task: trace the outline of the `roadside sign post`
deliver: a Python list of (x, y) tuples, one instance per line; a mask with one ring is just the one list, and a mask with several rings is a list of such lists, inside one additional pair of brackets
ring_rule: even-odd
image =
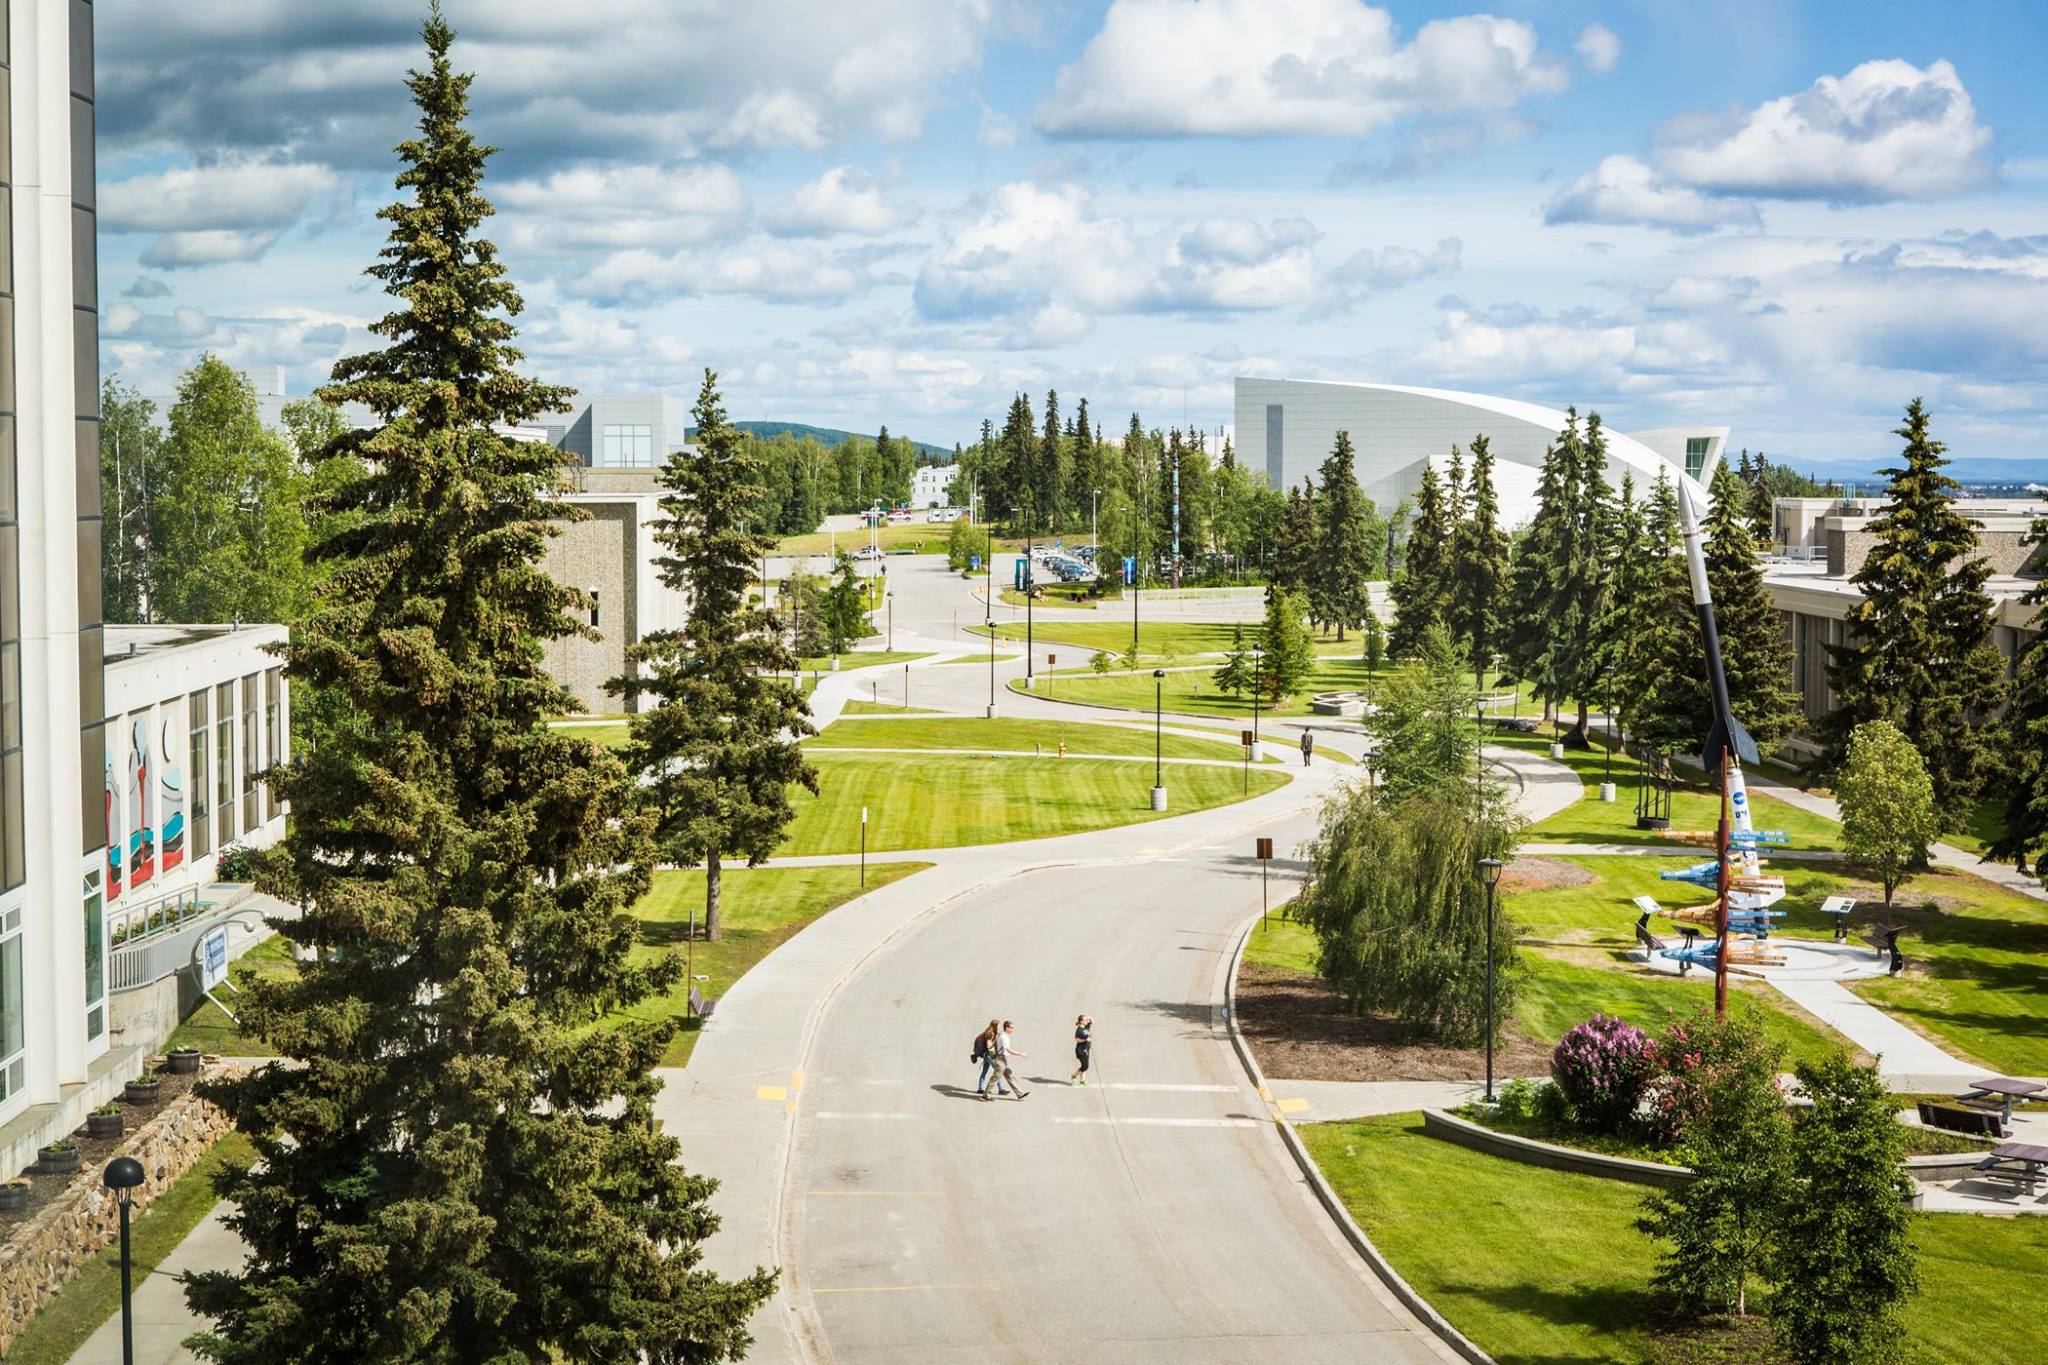
[(1131, 588), (1133, 611), (1133, 623), (1132, 654), (1136, 656), (1139, 646), (1139, 606), (1135, 556), (1125, 556), (1123, 560), (1123, 573), (1125, 585)]
[(1244, 752), (1244, 791), (1248, 794), (1249, 786), (1249, 767), (1254, 752), (1255, 738), (1252, 730), (1241, 730), (1241, 742)]
[(861, 813), (860, 862), (860, 884), (864, 889), (865, 883), (865, 856), (867, 837), (868, 815), (868, 807), (863, 805)]
[(1268, 882), (1268, 872), (1270, 861), (1273, 855), (1273, 839), (1263, 836), (1256, 839), (1255, 853), (1261, 864), (1262, 913), (1261, 917), (1262, 927), (1266, 924), (1269, 907)]

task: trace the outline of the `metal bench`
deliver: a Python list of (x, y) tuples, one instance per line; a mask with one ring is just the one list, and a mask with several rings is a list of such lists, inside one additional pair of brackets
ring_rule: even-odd
[(691, 1017), (706, 1019), (711, 1018), (716, 1006), (716, 1000), (704, 997), (696, 986), (692, 985), (688, 992), (688, 1006)]
[(1874, 948), (1880, 956), (1890, 954), (1889, 973), (1895, 975), (1901, 972), (1905, 966), (1902, 952), (1898, 945), (1899, 928), (1881, 925), (1871, 925), (1868, 931), (1858, 936), (1862, 942)]
[(1998, 1113), (1988, 1110), (1971, 1108), (1922, 1100), (1917, 1103), (1917, 1111), (1922, 1124), (1930, 1128), (1995, 1139), (2006, 1137), (2007, 1132)]
[(1646, 954), (1660, 952), (1668, 946), (1665, 942), (1649, 930), (1648, 923), (1651, 911), (1644, 911), (1634, 926), (1635, 937), (1645, 950)]

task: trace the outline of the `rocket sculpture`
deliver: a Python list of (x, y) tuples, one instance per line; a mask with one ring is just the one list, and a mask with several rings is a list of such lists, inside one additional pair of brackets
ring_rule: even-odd
[[(1684, 923), (1711, 923), (1716, 934), (1712, 942), (1665, 951), (1667, 956), (1716, 967), (1716, 1013), (1725, 1009), (1726, 975), (1729, 963), (1763, 964), (1783, 961), (1768, 945), (1770, 921), (1784, 914), (1771, 909), (1786, 893), (1783, 878), (1764, 875), (1757, 845), (1785, 841), (1782, 832), (1755, 830), (1739, 763), (1760, 761), (1755, 742), (1731, 711), (1720, 643), (1706, 571), (1701, 534), (1688, 489), (1680, 487), (1679, 508), (1693, 598), (1706, 651), (1714, 716), (1700, 758), (1707, 773), (1722, 775), (1723, 809), (1714, 860), (1662, 875), (1664, 879), (1684, 881), (1714, 890), (1717, 898), (1710, 905), (1667, 913), (1667, 918)], [(1731, 933), (1744, 936), (1740, 942), (1731, 942)]]

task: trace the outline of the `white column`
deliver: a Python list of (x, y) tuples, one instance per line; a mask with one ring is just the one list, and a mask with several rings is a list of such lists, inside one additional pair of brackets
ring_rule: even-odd
[(16, 0), (10, 5), (12, 201), (16, 304), (17, 430), (21, 582), (25, 822), (29, 893), (24, 942), (28, 1093), (32, 1102), (54, 1101), (61, 1085), (84, 1080), (87, 1061), (84, 1014), (80, 793), (84, 783), (102, 784), (104, 775), (80, 773), (76, 464), (72, 305), (69, 6), (66, 0)]

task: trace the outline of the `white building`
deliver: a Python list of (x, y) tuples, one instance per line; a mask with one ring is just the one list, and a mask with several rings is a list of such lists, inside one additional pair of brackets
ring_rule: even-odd
[(139, 1069), (141, 1057), (114, 1047), (109, 1029), (105, 888), (107, 840), (101, 775), (106, 756), (99, 572), (97, 304), (92, 6), (67, 0), (17, 0), (4, 8), (6, 80), (0, 106), (7, 156), (0, 165), (7, 233), (0, 245), (0, 1174), (11, 1174), (33, 1156), (33, 1145), (68, 1131)]
[(952, 505), (952, 487), (957, 469), (955, 465), (920, 465), (914, 471), (909, 506), (918, 509), (940, 508)]
[[(1235, 391), (1235, 446), (1241, 462), (1265, 472), (1269, 486), (1286, 490), (1315, 475), (1340, 430), (1348, 431), (1356, 452), (1355, 469), (1366, 494), (1384, 511), (1416, 497), (1425, 466), (1446, 462), (1453, 446), (1467, 448), (1475, 435), (1486, 435), (1495, 460), (1495, 480), (1504, 526), (1522, 525), (1535, 513), (1538, 476), (1544, 454), (1568, 420), (1564, 412), (1516, 400), (1443, 390), (1388, 385), (1238, 378)], [(1694, 482), (1703, 506), (1705, 483), (1722, 454), (1728, 428), (1656, 429), (1625, 435), (1603, 423), (1608, 455), (1608, 480), (1617, 487), (1628, 472), (1644, 492), (1660, 470)]]

